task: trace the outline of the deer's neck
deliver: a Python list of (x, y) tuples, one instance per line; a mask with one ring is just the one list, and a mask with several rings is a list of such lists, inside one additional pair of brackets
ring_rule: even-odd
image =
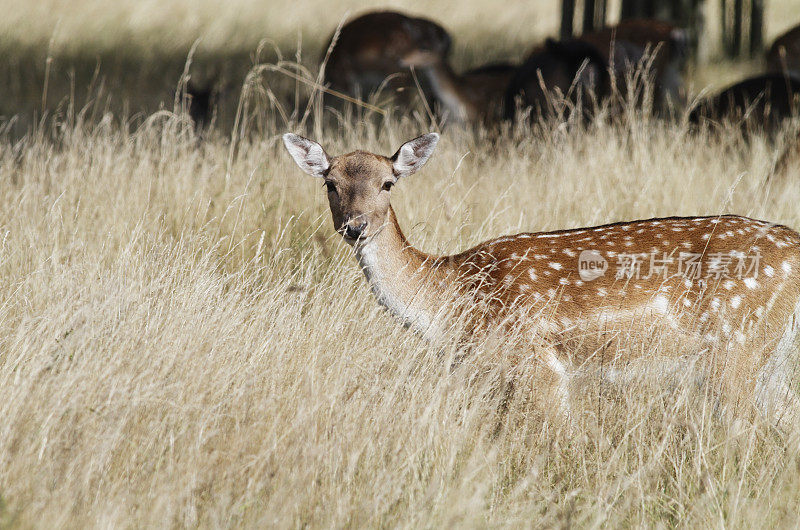
[(462, 123), (472, 118), (474, 112), (473, 107), (463, 88), (463, 81), (445, 61), (422, 69), (431, 89), (437, 100), (451, 120)]
[(411, 246), (400, 229), (394, 212), (390, 207), (385, 227), (367, 243), (356, 248), (357, 259), (379, 303), (405, 323), (431, 339), (442, 331), (442, 298), (449, 288), (448, 281), (451, 266), (445, 261), (424, 253)]

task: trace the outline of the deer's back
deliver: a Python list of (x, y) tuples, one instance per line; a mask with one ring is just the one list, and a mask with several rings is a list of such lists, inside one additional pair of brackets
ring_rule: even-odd
[(766, 55), (768, 69), (772, 71), (779, 72), (783, 71), (784, 67), (791, 71), (800, 71), (800, 26), (796, 26), (777, 38), (770, 47)]
[(521, 234), (490, 240), (452, 258), (477, 299), (488, 301), (495, 319), (519, 312), (538, 322), (539, 329), (566, 344), (581, 342), (586, 352), (603, 345), (610, 331), (647, 336), (661, 330), (676, 337), (697, 338), (715, 342), (728, 339), (740, 342), (759, 325), (766, 324), (764, 333), (781, 334), (800, 298), (800, 282), (796, 279), (800, 264), (800, 235), (787, 227), (736, 216), (653, 219), (556, 232)]
[(343, 27), (331, 53), (326, 70), (326, 79), (334, 88), (348, 90), (353, 84), (362, 85), (362, 95), (366, 95), (388, 76), (407, 70), (401, 63), (401, 59), (412, 51), (418, 49), (429, 51), (446, 56), (450, 47), (450, 37), (444, 28), (427, 19), (409, 17), (400, 13), (388, 11), (383, 11), (365, 14), (348, 23)]

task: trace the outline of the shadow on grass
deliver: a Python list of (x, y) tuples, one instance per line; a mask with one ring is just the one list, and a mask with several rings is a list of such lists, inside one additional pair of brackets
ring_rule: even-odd
[[(241, 86), (256, 60), (261, 63), (276, 61), (279, 57), (275, 49), (265, 47), (257, 53), (253, 50), (230, 50), (223, 53), (186, 50), (182, 52), (142, 53), (121, 48), (97, 52), (67, 52), (49, 55), (46, 47), (25, 47), (13, 42), (0, 42), (0, 119), (4, 122), (13, 118), (14, 122), (9, 128), (12, 136), (21, 136), (45, 116), (61, 121), (73, 121), (82, 114), (85, 120), (93, 123), (109, 112), (135, 125), (157, 110), (177, 111), (181, 109), (181, 80), (201, 93), (201, 98), (209, 101), (209, 120), (212, 116), (221, 129), (229, 129), (233, 121)], [(270, 83), (281, 87), (273, 92), (288, 96), (288, 85), (295, 83), (287, 79), (270, 79)], [(314, 72), (317, 65), (308, 65)], [(288, 45), (280, 48), (290, 49)]]

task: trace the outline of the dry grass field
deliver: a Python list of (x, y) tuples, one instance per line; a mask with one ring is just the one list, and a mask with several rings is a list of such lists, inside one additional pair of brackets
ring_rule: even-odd
[[(800, 520), (800, 425), (776, 428), (755, 416), (729, 418), (691, 384), (667, 388), (646, 381), (617, 389), (588, 383), (573, 424), (566, 426), (534, 383), (507, 394), (509, 364), (502, 344), (487, 343), (454, 369), (452, 344), (428, 344), (378, 307), (347, 245), (333, 231), (320, 182), (300, 173), (279, 142), (287, 127), (257, 84), (232, 93), (226, 121), (233, 123), (238, 98), (246, 102), (234, 133), (222, 129), (199, 142), (188, 122), (170, 110), (189, 47), (201, 35), (197, 60), (244, 60), (268, 36), (293, 60), (299, 34), (307, 66), (351, 3), (237, 1), (226, 4), (175, 2), (40, 2), (4, 4), (0, 38), (6, 65), (0, 164), (0, 528), (167, 527), (577, 527), (795, 528)], [(634, 113), (617, 123), (545, 124), (533, 133), (516, 128), (499, 135), (445, 128), (438, 150), (424, 169), (397, 186), (392, 200), (409, 240), (428, 252), (451, 252), (503, 233), (565, 228), (655, 216), (736, 213), (800, 227), (800, 190), (796, 172), (772, 172), (778, 149), (759, 136), (747, 144), (736, 131), (691, 133), (686, 127)], [(522, 52), (558, 24), (554, 6), (521, 3), (503, 11), (474, 2), (442, 1), (430, 13), (457, 33), (456, 60), (462, 64)], [(436, 127), (423, 115), (329, 126), (316, 123), (306, 131), (334, 154), (362, 148), (389, 155), (405, 140)], [(789, 0), (769, 2), (768, 35), (800, 20), (800, 9)], [(755, 65), (713, 65), (730, 78)], [(425, 1), (394, 2), (390, 5), (422, 13)], [(694, 74), (696, 91), (708, 84), (707, 74)]]

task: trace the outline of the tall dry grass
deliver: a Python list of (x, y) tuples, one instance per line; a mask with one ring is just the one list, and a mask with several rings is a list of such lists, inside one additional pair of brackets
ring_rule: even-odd
[[(298, 171), (279, 145), (279, 126), (262, 138), (246, 134), (234, 145), (218, 136), (199, 144), (185, 121), (162, 114), (131, 133), (112, 121), (41, 129), (17, 143), (3, 142), (0, 157), (2, 251), (0, 258), (0, 523), (14, 527), (223, 526), (660, 526), (794, 526), (800, 515), (800, 429), (726, 420), (689, 385), (671, 389), (645, 384), (614, 389), (588, 383), (575, 425), (566, 426), (547, 409), (552, 396), (539, 394), (534, 378), (507, 394), (509, 367), (501, 344), (487, 343), (456, 369), (451, 369), (453, 346), (427, 344), (378, 308), (346, 246), (332, 232), (320, 183)], [(536, 135), (511, 132), (490, 140), (481, 134), (447, 129), (437, 153), (423, 171), (399, 185), (392, 201), (411, 240), (426, 251), (449, 252), (501, 233), (569, 227), (657, 215), (739, 213), (800, 226), (800, 192), (793, 178), (769, 174), (775, 152), (760, 138), (747, 145), (734, 133), (690, 135), (685, 128), (637, 117), (621, 124), (547, 125)], [(319, 139), (332, 154), (362, 148), (387, 154), (428, 125), (408, 120), (325, 131)]]
[[(3, 122), (0, 160), (0, 527), (124, 527), (561, 526), (794, 527), (800, 519), (800, 425), (777, 429), (761, 421), (725, 417), (691, 384), (666, 387), (647, 381), (614, 389), (591, 379), (583, 387), (573, 423), (568, 425), (547, 406), (552, 400), (528, 373), (508, 392), (512, 371), (503, 343), (487, 342), (455, 368), (453, 344), (428, 344), (378, 308), (347, 246), (333, 233), (320, 183), (298, 171), (278, 142), (288, 128), (313, 136), (335, 155), (358, 147), (389, 155), (406, 139), (435, 127), (425, 115), (336, 122), (309, 121), (303, 129), (277, 112), (262, 76), (254, 75), (241, 94), (233, 133), (212, 133), (200, 142), (184, 117), (165, 111), (131, 117), (110, 112), (106, 99), (81, 84), (52, 119), (39, 121), (21, 139)], [(739, 213), (800, 227), (800, 191), (794, 174), (771, 172), (779, 151), (760, 136), (746, 143), (734, 129), (697, 133), (635, 113), (617, 123), (545, 124), (534, 132), (510, 129), (500, 135), (446, 128), (436, 154), (423, 170), (396, 187), (392, 200), (409, 240), (427, 252), (452, 252), (501, 233), (574, 227), (651, 216)], [(83, 18), (60, 3), (40, 3), (36, 14), (7, 5), (4, 36), (39, 46), (51, 17), (62, 14), (53, 48), (112, 49), (129, 36), (135, 50), (181, 48), (194, 40), (191, 28), (218, 22), (214, 46), (225, 51), (224, 36), (241, 25), (241, 47), (262, 36), (252, 23), (265, 7), (288, 15), (269, 19), (277, 31), (305, 25), (317, 1), (282, 5), (238, 2), (249, 7), (217, 14), (209, 2), (182, 30), (165, 34), (186, 4), (127, 3), (95, 5), (96, 19)], [(158, 99), (141, 72), (119, 97)], [(435, 7), (478, 32), (468, 12), (446, 2)], [(500, 47), (528, 35), (515, 29)], [(108, 27), (130, 27), (130, 33), (109, 34)]]

